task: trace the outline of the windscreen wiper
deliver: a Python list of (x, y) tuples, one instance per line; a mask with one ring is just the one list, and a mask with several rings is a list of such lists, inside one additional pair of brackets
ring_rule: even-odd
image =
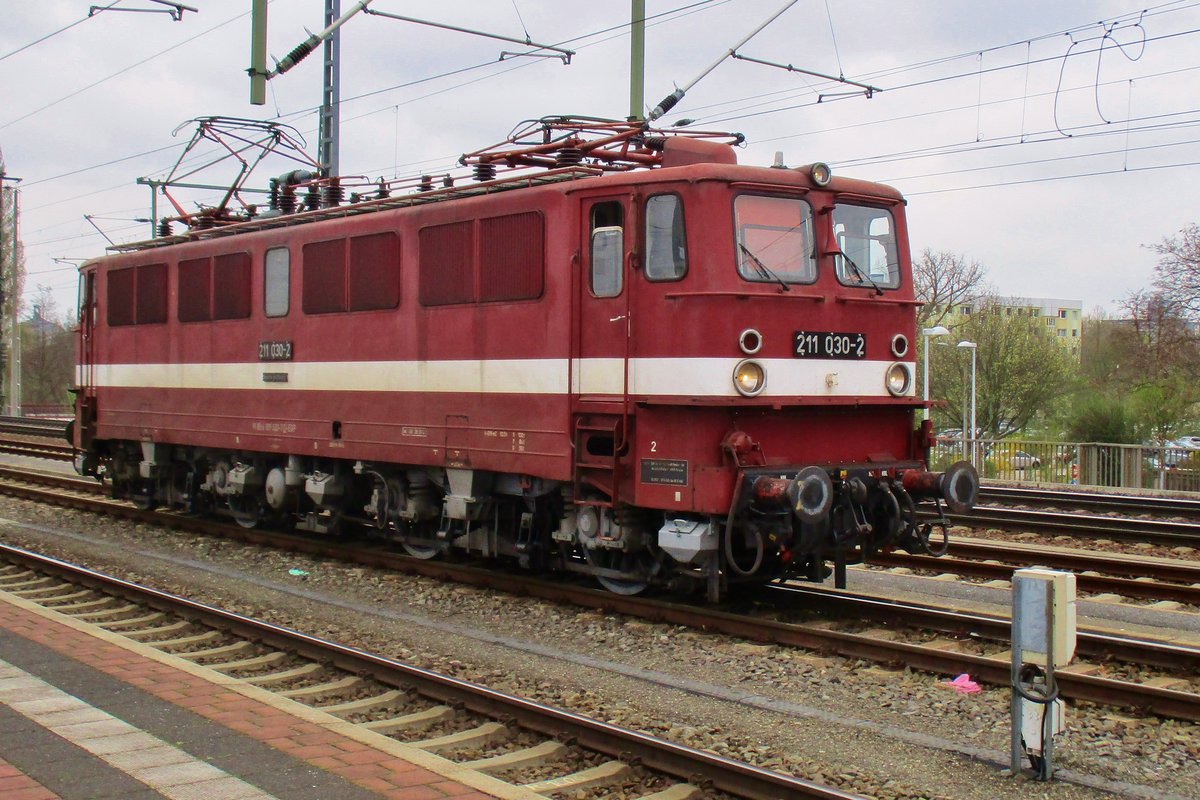
[(851, 258), (839, 249), (838, 253), (851, 268), (854, 273), (859, 279), (861, 283), (867, 283), (873, 288), (876, 295), (883, 296), (883, 290), (869, 276), (865, 274)]
[(737, 245), (752, 261), (760, 275), (769, 280), (774, 279), (781, 287), (782, 291), (790, 291), (790, 286), (767, 266), (743, 243), (739, 241)]

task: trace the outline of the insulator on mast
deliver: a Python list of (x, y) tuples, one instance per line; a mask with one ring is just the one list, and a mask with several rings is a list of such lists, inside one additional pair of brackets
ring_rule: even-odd
[(488, 162), (480, 162), (474, 165), (474, 179), (479, 182), (483, 182), (493, 180), (496, 175), (497, 169), (495, 164)]
[(345, 191), (338, 178), (331, 178), (328, 183), (322, 187), (322, 207), (327, 208), (334, 208), (339, 206), (345, 197)]
[(583, 159), (583, 152), (581, 148), (568, 146), (560, 149), (556, 156), (556, 166), (561, 167), (575, 166), (581, 163)]
[(294, 213), (297, 208), (297, 198), (295, 192), (295, 187), (290, 185), (284, 185), (279, 198), (279, 209), (286, 214)]
[(320, 189), (315, 183), (311, 183), (307, 187), (305, 192), (304, 201), (305, 210), (315, 210), (320, 207), (321, 199)]

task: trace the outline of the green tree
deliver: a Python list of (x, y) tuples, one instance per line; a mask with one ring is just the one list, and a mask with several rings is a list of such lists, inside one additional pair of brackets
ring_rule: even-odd
[(1139, 441), (1137, 414), (1132, 407), (1132, 403), (1117, 395), (1096, 393), (1083, 390), (1075, 396), (1070, 412), (1066, 430), (1068, 440), (1078, 442), (1119, 443), (1131, 443)]
[(1128, 298), (1124, 306), (1130, 318), (1125, 324), (1110, 331), (1106, 358), (1112, 366), (1107, 379), (1096, 373), (1092, 383), (1099, 391), (1120, 392), (1131, 397), (1140, 421), (1139, 429), (1143, 437), (1162, 441), (1183, 432), (1200, 401), (1200, 346), (1195, 329), (1197, 319), (1182, 296), (1157, 291), (1138, 293)]
[(1077, 372), (1073, 358), (1048, 334), (1042, 318), (1011, 313), (1014, 309), (1003, 307), (993, 298), (986, 298), (953, 329), (948, 346), (932, 346), (931, 351), (931, 396), (946, 401), (937, 412), (939, 424), (969, 429), (969, 416), (964, 423), (964, 404), (970, 401), (970, 349), (952, 346), (956, 341), (976, 342), (976, 423), (985, 438), (1001, 438), (1024, 428), (1038, 415), (1052, 411), (1055, 402), (1072, 391)]

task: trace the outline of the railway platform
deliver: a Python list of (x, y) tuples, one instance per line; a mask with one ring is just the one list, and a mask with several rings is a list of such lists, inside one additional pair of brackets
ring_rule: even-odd
[(8, 800), (145, 800), (165, 798), (172, 800), (373, 800), (378, 797), (399, 800), (471, 800), (528, 798), (529, 793), (348, 723), (326, 713), (40, 607), (0, 591), (0, 796)]

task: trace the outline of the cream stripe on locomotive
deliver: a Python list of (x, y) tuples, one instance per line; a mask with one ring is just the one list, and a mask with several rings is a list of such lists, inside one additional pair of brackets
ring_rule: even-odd
[[(555, 395), (568, 393), (568, 365), (573, 363), (575, 393), (617, 397), (623, 393), (622, 358), (569, 360), (563, 359), (331, 362), (258, 362), (227, 364), (99, 364), (92, 367), (77, 367), (76, 380), (82, 384), (89, 370), (92, 385), (99, 387), (176, 389), (360, 391)], [(818, 396), (839, 397), (861, 396), (888, 397), (885, 376), (891, 361), (758, 359), (766, 374), (766, 386), (760, 397)], [(636, 358), (629, 361), (629, 394), (646, 396), (739, 397), (732, 380), (739, 358)], [(911, 382), (907, 396), (915, 394)]]

